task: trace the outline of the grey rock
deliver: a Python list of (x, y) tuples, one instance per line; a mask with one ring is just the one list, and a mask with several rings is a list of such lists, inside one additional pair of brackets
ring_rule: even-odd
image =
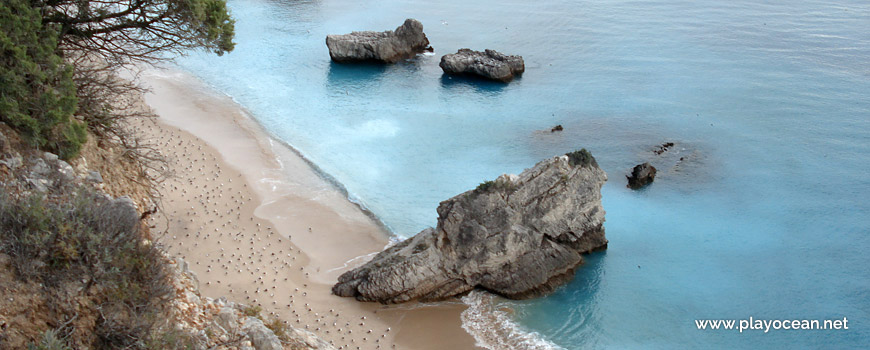
[(631, 174), (626, 176), (628, 181), (627, 187), (637, 190), (653, 182), (656, 175), (657, 170), (650, 163), (646, 162), (645, 163), (637, 165), (634, 167)]
[(73, 168), (70, 164), (65, 161), (61, 160), (56, 160), (58, 167), (59, 172), (68, 180), (71, 180), (75, 178), (75, 172)]
[(126, 195), (124, 195), (114, 200), (116, 203), (128, 206), (134, 210), (135, 212), (136, 208), (136, 205), (132, 198)]
[(481, 184), (477, 189), (465, 192), (441, 203), (437, 209), (438, 219), (436, 228), (428, 228), (409, 239), (386, 249), (367, 263), (341, 275), (332, 290), (335, 295), (385, 303), (396, 303), (414, 300), (437, 301), (463, 294), (475, 288), (481, 288), (509, 298), (529, 298), (547, 293), (572, 278), (574, 269), (583, 262), (582, 254), (607, 247), (603, 226), (605, 212), (602, 207), (600, 190), (607, 178), (589, 153), (583, 150), (545, 160), (517, 175), (502, 175), (494, 181)]
[(48, 175), (51, 170), (51, 169), (48, 165), (44, 160), (40, 158), (36, 158), (31, 167), (31, 171), (36, 174), (41, 175), (43, 176)]
[(423, 26), (417, 19), (406, 19), (404, 23), (393, 31), (376, 32), (372, 31), (353, 32), (349, 34), (337, 35), (328, 35), (325, 40), (332, 60), (339, 63), (373, 61), (388, 63), (394, 63), (403, 59), (412, 57), (417, 54), (431, 49), (427, 38), (423, 31)]
[(231, 331), (238, 327), (239, 321), (236, 312), (233, 308), (229, 307), (222, 307), (219, 312), (216, 320), (219, 325), (226, 330)]
[(270, 330), (266, 327), (260, 319), (253, 317), (247, 317), (245, 321), (244, 330), (250, 339), (253, 345), (256, 350), (283, 350), (283, 347), (279, 338)]
[(12, 156), (1, 161), (0, 160), (0, 164), (4, 164), (5, 165), (11, 169), (16, 169), (22, 166), (23, 165), (23, 161), (22, 157), (15, 155)]
[(0, 155), (5, 154), (11, 153), (11, 146), (8, 140), (8, 139), (3, 132), (0, 132)]
[(308, 349), (317, 350), (334, 350), (335, 348), (331, 345), (322, 339), (318, 337), (314, 334), (310, 332), (297, 328), (289, 327), (288, 329), (289, 337), (304, 344)]
[(521, 56), (509, 55), (505, 55), (497, 51), (488, 49), (483, 52), (470, 50), (469, 48), (459, 49), (457, 53), (444, 55), (441, 59), (440, 66), (445, 73), (450, 74), (471, 74), (481, 76), (490, 79), (505, 82), (509, 82), (516, 76), (524, 73), (524, 61)]
[(86, 180), (93, 183), (103, 183), (103, 179), (99, 171), (89, 171)]
[(52, 153), (48, 152), (44, 152), (43, 154), (43, 158), (48, 161), (51, 162), (56, 161), (60, 158), (58, 156)]
[(42, 193), (48, 192), (50, 184), (49, 180), (38, 178), (26, 178), (26, 182), (35, 190)]

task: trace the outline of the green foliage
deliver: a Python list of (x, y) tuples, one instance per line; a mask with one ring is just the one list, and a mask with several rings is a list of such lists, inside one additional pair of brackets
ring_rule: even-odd
[(572, 152), (566, 154), (569, 158), (569, 163), (573, 166), (598, 166), (597, 162), (590, 152), (584, 148), (580, 150)]
[(234, 25), (235, 21), (230, 17), (225, 0), (187, 0), (179, 2), (188, 6), (190, 16), (190, 21), (200, 37), (204, 39), (205, 47), (209, 48), (219, 55), (227, 52), (231, 52), (234, 48), (235, 44), (232, 40), (234, 36)]
[(181, 331), (173, 327), (166, 331), (155, 333), (146, 340), (141, 348), (148, 350), (166, 350), (170, 349), (185, 350), (190, 350), (197, 349), (196, 341), (192, 335)]
[(57, 51), (58, 35), (53, 26), (43, 26), (40, 10), (33, 8), (27, 0), (5, 0), (0, 3), (0, 119), (21, 132), (30, 143), (38, 147), (45, 147), (60, 154), (66, 160), (77, 154), (86, 136), (82, 132), (85, 126), (72, 120), (77, 101), (72, 67), (66, 64)]
[(475, 190), (478, 192), (488, 192), (494, 186), (495, 182), (493, 181), (486, 181), (484, 182), (479, 184), (479, 185)]
[(98, 1), (76, 0), (31, 0), (38, 6), (44, 6), (46, 22), (61, 25), (61, 45), (102, 57), (114, 63), (122, 63), (126, 61), (151, 61), (166, 58), (161, 53), (170, 52), (177, 53), (188, 49), (205, 48), (220, 55), (233, 50), (234, 24), (224, 0), (104, 0)]
[(44, 332), (38, 344), (29, 344), (28, 347), (29, 350), (69, 350), (70, 348), (62, 338), (58, 334), (58, 330), (51, 329)]
[(243, 313), (245, 316), (252, 317), (260, 317), (260, 313), (263, 309), (259, 306), (248, 306), (244, 308)]
[(280, 319), (274, 318), (270, 321), (263, 324), (269, 329), (282, 341), (286, 342), (291, 341), (289, 331), (289, 327), (285, 324)]
[(80, 190), (69, 198), (54, 198), (47, 200), (37, 196), (16, 200), (4, 193), (0, 194), (0, 251), (10, 256), (15, 273), (21, 280), (37, 280), (45, 286), (48, 294), (66, 284), (85, 283), (83, 295), (88, 295), (101, 311), (96, 323), (95, 332), (99, 341), (98, 348), (125, 348), (149, 338), (154, 327), (164, 321), (159, 314), (172, 292), (168, 268), (157, 248), (142, 239), (138, 214), (128, 205), (107, 200), (87, 190)]

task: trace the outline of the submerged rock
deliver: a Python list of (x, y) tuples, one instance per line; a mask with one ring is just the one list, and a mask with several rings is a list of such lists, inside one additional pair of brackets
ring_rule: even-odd
[(602, 207), (600, 190), (607, 177), (587, 151), (583, 150), (545, 160), (517, 175), (504, 175), (441, 203), (437, 210), (439, 215), (436, 228), (428, 228), (415, 236), (383, 251), (366, 264), (341, 275), (332, 290), (335, 295), (385, 303), (396, 303), (414, 300), (430, 301), (441, 300), (465, 293), (475, 288), (480, 288), (511, 298), (530, 298), (549, 292), (572, 278), (574, 269), (583, 262), (582, 254), (607, 247), (603, 224), (605, 212)]
[(646, 161), (645, 163), (637, 165), (633, 168), (631, 175), (627, 175), (628, 184), (627, 186), (632, 189), (639, 189), (653, 182), (656, 174), (656, 168)]
[(515, 76), (524, 73), (524, 62), (522, 56), (510, 55), (505, 55), (497, 51), (487, 49), (485, 52), (475, 51), (466, 48), (458, 50), (458, 53), (444, 55), (441, 60), (440, 66), (445, 73), (450, 74), (472, 74), (481, 76), (490, 79), (505, 82), (510, 82)]
[(393, 31), (376, 32), (372, 31), (353, 32), (349, 34), (337, 35), (327, 35), (326, 42), (332, 60), (340, 63), (351, 62), (374, 61), (389, 63), (394, 63), (403, 59), (412, 57), (419, 53), (432, 50), (426, 36), (423, 32), (423, 25), (417, 19), (406, 19), (404, 23)]

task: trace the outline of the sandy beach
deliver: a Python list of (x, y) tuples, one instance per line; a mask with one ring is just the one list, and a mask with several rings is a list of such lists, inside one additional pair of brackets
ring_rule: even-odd
[(432, 305), (413, 304), (388, 306), (333, 296), (329, 290), (340, 274), (363, 263), (389, 244), (389, 234), (377, 221), (347, 199), (345, 194), (318, 174), (316, 170), (293, 150), (275, 141), (231, 99), (212, 90), (190, 75), (175, 70), (149, 70), (144, 75), (144, 84), (152, 90), (146, 96), (146, 103), (160, 116), (155, 120), (141, 123), (140, 132), (156, 145), (168, 159), (172, 176), (162, 184), (162, 211), (149, 219), (156, 232), (169, 232), (159, 239), (172, 255), (184, 257), (198, 277), (203, 295), (215, 298), (226, 296), (229, 300), (262, 307), (264, 313), (277, 317), (294, 327), (307, 329), (333, 344), (338, 349), (473, 349), (475, 340), (461, 328), (460, 313), (467, 307), (459, 301)]

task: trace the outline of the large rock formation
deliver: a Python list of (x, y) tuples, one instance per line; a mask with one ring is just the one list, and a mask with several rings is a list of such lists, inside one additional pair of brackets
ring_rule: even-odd
[(385, 303), (397, 303), (413, 300), (432, 301), (445, 299), (480, 288), (511, 298), (527, 298), (547, 293), (570, 279), (575, 268), (583, 262), (581, 254), (607, 247), (603, 225), (605, 212), (602, 207), (600, 190), (607, 177), (587, 151), (582, 150), (542, 161), (519, 175), (504, 175), (441, 203), (437, 210), (439, 216), (436, 228), (429, 228), (375, 256), (373, 260), (340, 276), (332, 290), (335, 295)]
[(515, 76), (524, 73), (524, 61), (521, 56), (511, 55), (505, 55), (497, 51), (487, 49), (485, 52), (475, 51), (465, 48), (458, 50), (458, 53), (444, 55), (441, 60), (440, 66), (445, 73), (450, 74), (475, 74), (486, 78), (504, 82), (510, 82)]
[(393, 31), (376, 32), (372, 31), (353, 32), (349, 34), (337, 35), (327, 35), (326, 42), (332, 60), (339, 63), (352, 62), (375, 61), (393, 63), (403, 59), (412, 57), (427, 50), (432, 51), (427, 38), (423, 31), (423, 25), (417, 19), (406, 19), (404, 23)]

